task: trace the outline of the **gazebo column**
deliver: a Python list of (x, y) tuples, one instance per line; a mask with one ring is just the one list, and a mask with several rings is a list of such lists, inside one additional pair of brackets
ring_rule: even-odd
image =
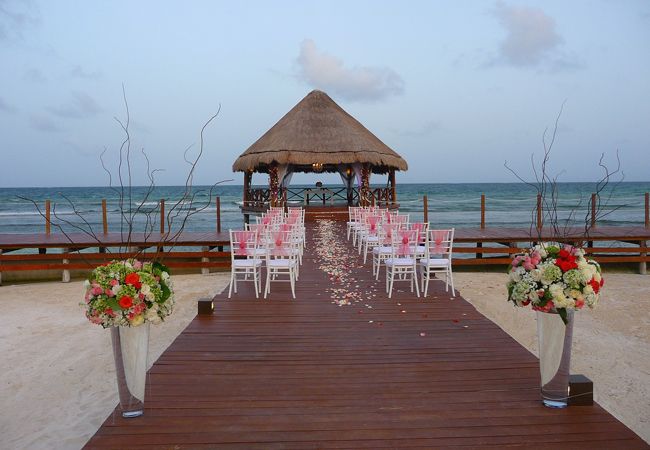
[[(248, 170), (244, 172), (243, 196), (243, 202), (244, 208), (248, 208), (250, 200), (250, 192), (252, 177), (252, 171)], [(244, 213), (244, 222), (249, 224), (249, 215)]]
[(389, 181), (391, 193), (391, 203), (394, 205), (397, 201), (396, 191), (395, 174), (395, 169), (390, 169), (389, 172)]
[(370, 168), (368, 164), (364, 163), (362, 166), (361, 175), (360, 201), (360, 206), (370, 206), (372, 202), (371, 203), (370, 180)]
[(270, 205), (274, 207), (277, 206), (278, 198), (279, 183), (278, 176), (278, 170), (277, 163), (273, 162), (269, 167), (269, 179), (270, 201)]
[(353, 206), (353, 184), (355, 179), (353, 170), (349, 165), (345, 171), (346, 196), (348, 206)]

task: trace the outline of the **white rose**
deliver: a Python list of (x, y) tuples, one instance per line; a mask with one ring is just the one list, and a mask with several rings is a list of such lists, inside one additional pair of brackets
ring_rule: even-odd
[(167, 280), (168, 280), (170, 276), (169, 275), (166, 271), (162, 271), (164, 272), (161, 272), (161, 278), (166, 281)]
[(145, 295), (149, 294), (151, 289), (149, 285), (147, 284), (142, 284), (141, 289), (141, 293), (143, 293)]
[(540, 282), (542, 277), (541, 270), (537, 269), (532, 269), (529, 274), (532, 280), (533, 280), (536, 282)]
[(112, 287), (111, 290), (115, 296), (116, 295), (117, 295), (121, 287), (120, 285), (116, 285)]
[(158, 314), (158, 310), (157, 305), (152, 306), (154, 307), (148, 309), (145, 313), (146, 322), (147, 321), (156, 324), (160, 323), (162, 321)]

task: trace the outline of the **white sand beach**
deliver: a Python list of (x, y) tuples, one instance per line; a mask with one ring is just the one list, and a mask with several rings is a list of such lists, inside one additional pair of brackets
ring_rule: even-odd
[[(17, 285), (0, 286), (0, 352), (3, 356), (2, 382), (0, 389), (3, 411), (0, 421), (0, 447), (10, 449), (78, 449), (91, 437), (118, 403), (109, 332), (88, 323), (78, 305), (82, 290), (81, 282), (48, 282)], [(646, 303), (650, 297), (650, 277), (632, 274), (606, 274), (606, 289), (598, 309), (579, 312), (577, 316), (571, 372), (584, 374), (594, 381), (596, 401), (650, 443), (650, 309)], [(534, 312), (524, 309), (516, 309), (505, 301), (504, 275), (496, 273), (468, 273), (456, 272), (457, 286), (465, 298), (528, 349), (536, 351), (536, 329)], [(196, 315), (196, 300), (220, 292), (227, 284), (228, 276), (223, 274), (174, 276), (178, 310), (162, 325), (151, 327), (150, 361), (154, 361)]]

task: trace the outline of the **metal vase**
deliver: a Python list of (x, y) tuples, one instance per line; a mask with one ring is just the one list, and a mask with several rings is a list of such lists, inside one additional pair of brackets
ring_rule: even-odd
[(541, 384), (541, 391), (542, 401), (545, 406), (553, 408), (564, 408), (568, 405), (570, 364), (574, 316), (574, 310), (567, 310), (567, 322), (566, 326), (557, 312), (537, 312), (537, 320)]
[(141, 416), (144, 412), (144, 406), (148, 351), (150, 324), (146, 323), (139, 326), (131, 327), (111, 327), (111, 337), (115, 363), (120, 405), (123, 417), (127, 418)]

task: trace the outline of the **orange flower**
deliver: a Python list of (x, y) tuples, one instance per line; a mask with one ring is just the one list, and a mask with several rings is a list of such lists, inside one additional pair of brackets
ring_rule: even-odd
[(121, 308), (125, 309), (129, 309), (133, 304), (133, 299), (129, 296), (124, 295), (120, 298), (118, 302)]
[(135, 273), (129, 273), (125, 278), (125, 282), (127, 285), (131, 285), (135, 287), (136, 289), (140, 289), (141, 285), (140, 278), (138, 274), (134, 272)]

